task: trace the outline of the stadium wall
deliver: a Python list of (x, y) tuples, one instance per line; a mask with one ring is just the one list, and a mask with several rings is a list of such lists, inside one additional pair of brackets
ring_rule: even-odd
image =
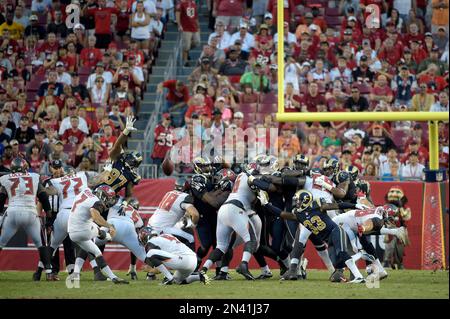
[[(411, 243), (405, 250), (404, 267), (410, 269), (430, 268), (424, 264), (422, 257), (427, 254), (422, 249), (440, 249), (441, 245), (428, 246), (424, 245), (424, 229), (427, 233), (427, 220), (423, 218), (425, 209), (425, 217), (429, 218), (431, 198), (429, 192), (425, 199), (425, 182), (385, 182), (371, 181), (372, 197), (376, 205), (384, 205), (384, 197), (391, 186), (400, 185), (408, 199), (408, 205), (412, 212), (412, 217), (408, 224), (409, 235)], [(0, 270), (32, 270), (36, 268), (38, 256), (36, 250), (23, 233), (18, 233), (0, 254)], [(140, 201), (144, 219), (149, 218), (166, 192), (173, 189), (174, 179), (162, 179), (158, 180), (143, 180), (135, 188), (135, 195)], [(448, 260), (448, 213), (446, 213), (449, 201), (448, 188), (448, 182), (438, 184), (440, 186), (431, 190), (436, 192), (440, 191), (440, 202), (437, 220), (441, 220), (444, 231), (445, 241), (445, 259)], [(106, 246), (105, 257), (113, 269), (128, 269), (129, 261), (129, 252), (119, 245), (111, 244)], [(322, 269), (324, 267), (311, 245), (307, 246), (306, 256), (309, 261), (308, 268)], [(377, 248), (383, 249), (383, 240), (374, 237), (374, 242), (378, 240)], [(250, 268), (258, 268), (256, 262), (252, 259)], [(279, 268), (274, 262), (268, 261), (271, 268)], [(231, 266), (235, 267), (239, 258), (235, 257)], [(241, 256), (241, 249), (237, 249), (235, 256)], [(61, 250), (61, 266), (63, 261), (63, 255)], [(438, 198), (438, 194), (433, 194)], [(89, 267), (87, 262), (85, 267)]]

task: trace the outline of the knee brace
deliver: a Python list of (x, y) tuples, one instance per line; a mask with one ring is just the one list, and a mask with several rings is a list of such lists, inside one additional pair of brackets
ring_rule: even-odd
[(103, 256), (99, 256), (95, 258), (95, 260), (97, 264), (97, 266), (101, 269), (102, 269), (107, 266), (106, 261), (105, 261)]

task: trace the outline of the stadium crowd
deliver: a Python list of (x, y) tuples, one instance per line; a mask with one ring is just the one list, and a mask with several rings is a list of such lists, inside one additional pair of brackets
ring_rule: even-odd
[[(355, 165), (366, 179), (379, 178), (383, 180), (421, 179), (429, 160), (427, 123), (410, 121), (363, 123), (336, 122), (287, 124), (274, 122), (274, 113), (277, 109), (277, 41), (276, 16), (277, 0), (236, 1), (212, 0), (208, 2), (210, 35), (198, 60), (189, 60), (189, 50), (199, 44), (198, 4), (191, 0), (182, 0), (177, 7), (177, 19), (182, 36), (184, 66), (196, 66), (186, 81), (172, 78), (159, 84), (158, 91), (167, 93), (160, 124), (155, 129), (152, 161), (159, 165), (169, 150), (189, 133), (206, 141), (211, 138), (205, 132), (209, 127), (212, 134), (225, 135), (225, 128), (279, 128), (279, 137), (273, 146), (266, 140), (269, 151), (276, 151), (287, 161), (297, 153), (309, 156), (312, 167), (320, 167), (329, 157), (338, 158), (343, 166)], [(449, 110), (448, 87), (448, 27), (449, 0), (401, 0), (340, 0), (332, 1), (310, 0), (284, 0), (285, 16), (284, 28), (285, 64), (285, 112), (344, 112), (411, 111), (428, 112)], [(439, 166), (448, 170), (448, 123), (439, 122)], [(371, 28), (365, 8), (370, 5), (379, 7), (381, 24), (379, 28)], [(194, 119), (202, 120), (201, 127), (193, 133), (192, 126)], [(189, 165), (179, 165), (179, 172), (190, 173)], [(186, 8), (194, 8), (195, 15), (188, 16)]]
[(0, 2), (0, 109), (0, 170), (8, 172), (12, 159), (18, 156), (25, 158), (34, 172), (49, 175), (49, 163), (53, 160), (61, 160), (63, 165), (68, 165), (83, 171), (96, 170), (108, 157), (108, 152), (125, 126), (125, 118), (129, 115), (139, 116), (140, 105), (168, 18), (171, 1), (83, 0), (9, 0)]

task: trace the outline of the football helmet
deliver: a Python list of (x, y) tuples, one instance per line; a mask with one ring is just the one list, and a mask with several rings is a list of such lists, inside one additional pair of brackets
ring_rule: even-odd
[(197, 174), (201, 174), (207, 176), (211, 176), (213, 172), (213, 167), (211, 162), (209, 158), (196, 157), (193, 161), (194, 168), (194, 172)]
[(255, 161), (251, 161), (253, 162), (249, 162), (245, 167), (245, 172), (249, 175), (258, 175), (259, 173), (258, 166)]
[(27, 172), (29, 166), (26, 160), (21, 157), (17, 157), (13, 159), (10, 166), (10, 169), (12, 173), (22, 172), (23, 173)]
[(108, 208), (112, 208), (110, 207), (114, 206), (118, 199), (118, 198), (115, 192), (110, 186), (106, 185), (100, 185), (100, 186), (96, 188), (93, 192), (105, 205)]
[(333, 158), (329, 158), (324, 164), (323, 167), (323, 174), (329, 177), (337, 173), (339, 169), (339, 161)]
[(140, 243), (144, 246), (146, 245), (151, 238), (158, 235), (157, 231), (155, 230), (150, 226), (146, 226), (146, 227), (141, 228), (138, 234), (138, 238)]
[(313, 197), (312, 193), (306, 190), (298, 190), (293, 197), (293, 203), (294, 207), (295, 207), (301, 211), (303, 211), (312, 206), (313, 201)]
[(234, 185), (234, 181), (236, 180), (236, 175), (232, 170), (228, 169), (222, 169), (216, 174), (217, 180), (217, 189), (221, 189), (223, 191), (231, 191)]
[(189, 188), (188, 182), (186, 178), (182, 177), (178, 177), (175, 182), (174, 189), (181, 192), (186, 192)]
[(293, 160), (294, 168), (297, 170), (305, 170), (309, 168), (310, 164), (309, 158), (306, 156), (302, 154), (298, 154), (294, 156)]
[(125, 165), (126, 166), (130, 169), (138, 168), (140, 164), (141, 164), (143, 159), (142, 155), (138, 152), (134, 151), (130, 152), (128, 152), (123, 155), (123, 161)]
[(271, 174), (276, 171), (278, 171), (280, 167), (278, 159), (275, 156), (271, 155), (258, 155), (255, 159), (255, 161), (257, 165), (259, 173), (263, 175), (267, 175)]
[(350, 165), (345, 168), (345, 171), (349, 173), (353, 181), (355, 181), (357, 180), (360, 173), (359, 169), (355, 166), (354, 165)]
[(395, 205), (391, 204), (386, 204), (381, 207), (382, 211), (383, 218), (385, 221), (392, 222), (394, 221), (395, 216), (397, 216), (399, 212), (399, 208)]
[(135, 210), (139, 210), (140, 206), (140, 204), (137, 198), (133, 197), (128, 200), (128, 205), (135, 209)]

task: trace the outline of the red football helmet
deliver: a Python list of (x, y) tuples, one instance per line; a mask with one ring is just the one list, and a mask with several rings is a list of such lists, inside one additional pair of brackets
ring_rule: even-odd
[(392, 222), (397, 214), (399, 213), (399, 208), (396, 206), (392, 204), (386, 204), (382, 206), (383, 213), (383, 217), (384, 219)]
[(29, 166), (26, 160), (21, 157), (17, 157), (13, 159), (10, 166), (10, 169), (12, 173), (22, 172), (24, 173), (28, 171)]
[(106, 185), (101, 185), (95, 189), (93, 193), (104, 203), (107, 208), (114, 206), (118, 199), (116, 194), (115, 192), (110, 186)]

